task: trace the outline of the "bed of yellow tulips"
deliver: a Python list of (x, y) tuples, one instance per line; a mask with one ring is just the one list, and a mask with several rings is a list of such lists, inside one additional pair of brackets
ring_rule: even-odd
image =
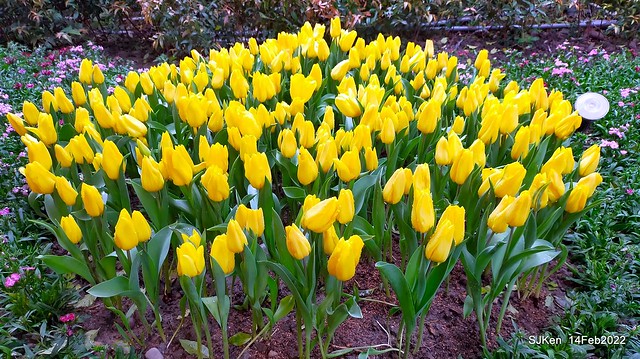
[[(138, 312), (147, 330), (156, 330), (166, 341), (160, 308), (161, 294), (177, 276), (183, 290), (182, 309), (189, 307), (200, 355), (213, 345), (207, 317), (210, 313), (221, 327), (225, 353), (228, 358), (227, 316), (231, 306), (226, 277), (240, 280), (254, 327), (250, 337), (262, 336), (293, 309), (296, 313), (300, 357), (308, 357), (316, 345), (323, 357), (348, 353), (328, 351), (337, 326), (349, 317), (361, 317), (357, 295), (343, 289), (363, 257), (375, 259), (388, 295), (392, 288), (402, 315), (396, 351), (407, 357), (414, 329), (419, 328), (419, 350), (425, 318), (436, 292), (460, 258), (469, 282), (464, 314), (475, 311), (484, 344), (493, 299), (504, 296), (501, 321), (513, 288), (532, 291), (554, 270), (547, 263), (567, 256), (560, 239), (573, 222), (588, 209), (587, 202), (602, 179), (598, 173), (599, 147), (589, 148), (577, 164), (568, 143), (582, 120), (560, 92), (547, 90), (540, 78), (528, 88), (502, 81), (506, 74), (492, 67), (485, 49), (468, 69), (472, 78), (466, 83), (459, 80), (458, 58), (436, 52), (430, 40), (424, 46), (381, 35), (369, 43), (334, 19), (327, 35), (325, 26), (305, 24), (297, 33), (283, 33), (259, 45), (255, 40), (203, 54), (194, 51), (177, 65), (164, 63), (143, 72), (129, 72), (123, 84), (109, 93), (100, 69), (86, 58), (68, 96), (62, 88), (43, 93), (41, 106), (25, 102), (22, 116), (8, 115), (12, 125), (21, 135), (31, 161), (24, 169), (34, 207), (44, 208), (49, 220), (41, 222), (55, 233), (67, 256), (46, 255), (42, 259), (57, 272), (78, 274), (93, 286), (88, 290), (122, 319), (118, 330), (132, 342), (137, 340), (126, 317)], [(281, 281), (292, 294), (282, 297), (277, 291)], [(129, 297), (135, 308), (125, 308), (121, 298)], [(401, 258), (393, 258), (392, 246), (398, 246)], [(489, 290), (482, 279), (489, 272)], [(153, 324), (143, 314), (152, 311)]]

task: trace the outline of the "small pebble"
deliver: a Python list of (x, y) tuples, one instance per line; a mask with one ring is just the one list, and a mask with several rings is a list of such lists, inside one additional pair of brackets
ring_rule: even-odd
[(278, 356), (279, 354), (276, 352), (272, 350), (270, 352), (269, 350), (268, 356), (269, 358), (273, 358)]
[(148, 359), (163, 359), (163, 354), (156, 348), (154, 347), (150, 349), (145, 353), (145, 358)]

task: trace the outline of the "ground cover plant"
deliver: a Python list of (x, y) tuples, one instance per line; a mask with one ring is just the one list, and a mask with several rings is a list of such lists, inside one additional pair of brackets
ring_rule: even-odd
[[(505, 64), (505, 71), (515, 77), (532, 79), (543, 76), (548, 86), (560, 89), (574, 100), (579, 94), (591, 91), (604, 94), (611, 102), (611, 110), (606, 117), (590, 125), (582, 136), (583, 141), (573, 148), (578, 152), (591, 144), (599, 144), (602, 149), (603, 190), (595, 194), (602, 204), (586, 214), (578, 223), (574, 231), (564, 239), (570, 254), (572, 279), (577, 285), (568, 294), (567, 310), (548, 331), (546, 335), (565, 339), (559, 344), (528, 345), (526, 334), (519, 332), (496, 352), (496, 356), (523, 357), (584, 357), (590, 355), (601, 357), (630, 357), (640, 352), (638, 340), (639, 292), (638, 284), (640, 240), (637, 233), (639, 208), (638, 203), (638, 122), (640, 118), (636, 107), (639, 101), (640, 61), (633, 50), (610, 53), (601, 48), (587, 47), (581, 44), (564, 43), (557, 47), (555, 56), (534, 54), (525, 58), (516, 52)], [(581, 335), (592, 337), (627, 337), (625, 345), (593, 345), (574, 338)]]
[[(39, 216), (30, 207), (28, 201), (29, 189), (18, 169), (28, 163), (28, 156), (23, 144), (7, 121), (3, 121), (1, 128), (0, 146), (0, 260), (2, 264), (0, 275), (2, 282), (0, 286), (0, 351), (5, 355), (32, 357), (46, 354), (73, 357), (84, 357), (88, 352), (84, 345), (84, 337), (78, 324), (83, 318), (75, 306), (80, 295), (72, 277), (59, 275), (47, 268), (38, 257), (51, 251), (50, 235), (31, 221)], [(118, 80), (116, 74), (129, 69), (129, 64), (119, 59), (107, 59), (102, 52), (102, 48), (90, 43), (84, 46), (67, 47), (52, 51), (41, 48), (31, 52), (24, 47), (13, 44), (0, 48), (0, 77), (0, 113), (4, 119), (8, 113), (21, 112), (24, 101), (38, 101), (41, 97), (39, 92), (70, 84), (72, 73), (76, 72), (82, 57), (90, 56), (100, 63), (109, 78), (109, 83), (115, 85)]]
[[(381, 36), (369, 43), (340, 27), (339, 19), (328, 28), (332, 41), (325, 41), (325, 26), (307, 24), (294, 34), (213, 51), (206, 56), (194, 51), (177, 66), (163, 63), (146, 70), (120, 73), (121, 84), (109, 89), (103, 70), (87, 58), (79, 64), (79, 81), (42, 93), (42, 103), (26, 104), (22, 116), (9, 114), (7, 118), (28, 149), (29, 164), (22, 170), (31, 189), (30, 202), (49, 217), (38, 223), (54, 233), (65, 254), (45, 254), (41, 260), (60, 274), (76, 273), (92, 286), (88, 291), (119, 317), (118, 330), (131, 344), (143, 345), (128, 323), (132, 315), (150, 332), (172, 341), (163, 328), (161, 294), (176, 279), (182, 290), (182, 318), (191, 320), (197, 343), (181, 341), (186, 350), (200, 357), (212, 352), (212, 316), (220, 327), (225, 357), (229, 355), (227, 325), (231, 301), (228, 284), (240, 281), (252, 324), (251, 333), (235, 333), (231, 341), (245, 342), (269, 332), (275, 323), (293, 310), (297, 320), (299, 356), (309, 357), (314, 349), (320, 356), (343, 355), (353, 350), (329, 351), (336, 328), (349, 317), (360, 317), (358, 288), (351, 281), (362, 255), (374, 259), (389, 297), (393, 290), (402, 317), (396, 345), (385, 350), (403, 356), (420, 349), (424, 321), (435, 294), (460, 258), (468, 280), (464, 314), (475, 313), (484, 345), (495, 299), (502, 298), (497, 322), (499, 329), (517, 280), (542, 283), (553, 268), (544, 265), (566, 257), (567, 249), (561, 242), (565, 232), (591, 207), (586, 204), (603, 178), (596, 171), (600, 156), (600, 146), (589, 147), (576, 163), (570, 138), (582, 121), (560, 91), (546, 89), (541, 78), (529, 84), (503, 81), (504, 72), (492, 68), (487, 51), (481, 51), (468, 67), (459, 67), (457, 57), (435, 52), (430, 40), (423, 47), (409, 42), (401, 51), (401, 39)], [(290, 295), (279, 295), (281, 282)], [(369, 347), (363, 354), (380, 353)]]

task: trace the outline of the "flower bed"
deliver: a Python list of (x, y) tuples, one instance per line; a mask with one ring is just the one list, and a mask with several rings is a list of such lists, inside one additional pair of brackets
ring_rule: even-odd
[[(176, 270), (184, 295), (180, 306), (189, 309), (198, 344), (193, 352), (200, 356), (213, 343), (207, 317), (210, 313), (221, 327), (225, 353), (228, 357), (227, 322), (230, 306), (226, 276), (240, 280), (251, 315), (253, 336), (264, 334), (293, 309), (296, 314), (300, 355), (308, 357), (315, 346), (324, 358), (337, 327), (349, 317), (362, 316), (350, 281), (362, 255), (375, 259), (387, 292), (394, 291), (402, 317), (397, 349), (406, 357), (418, 320), (423, 321), (437, 290), (460, 258), (468, 280), (464, 314), (475, 312), (484, 345), (494, 299), (502, 297), (497, 333), (516, 281), (524, 296), (535, 294), (552, 271), (548, 263), (567, 254), (560, 242), (567, 229), (589, 209), (587, 202), (602, 179), (596, 171), (601, 151), (597, 145), (587, 149), (577, 165), (568, 142), (582, 121), (560, 91), (548, 92), (540, 78), (523, 90), (516, 82), (502, 83), (504, 73), (492, 67), (485, 49), (463, 77), (455, 56), (435, 52), (430, 40), (423, 47), (410, 42), (402, 52), (400, 39), (381, 36), (368, 44), (353, 31), (342, 30), (336, 19), (329, 30), (332, 42), (324, 41), (325, 26), (305, 24), (296, 35), (284, 33), (259, 45), (254, 41), (202, 55), (194, 51), (177, 66), (164, 63), (143, 72), (128, 72), (122, 85), (109, 92), (101, 69), (86, 58), (80, 65), (79, 80), (71, 85), (70, 99), (61, 87), (43, 93), (41, 107), (26, 102), (22, 118), (9, 113), (8, 119), (27, 147), (30, 162), (23, 170), (32, 192), (31, 201), (44, 207), (50, 220), (46, 223), (68, 255), (45, 255), (43, 261), (59, 273), (76, 273), (92, 285), (90, 291), (121, 319), (118, 329), (132, 343), (138, 342), (126, 319), (138, 310), (142, 325), (168, 339), (163, 330), (160, 293)], [(484, 290), (483, 273), (490, 271), (490, 290)], [(280, 296), (278, 282), (285, 284), (291, 295)], [(392, 258), (394, 244), (399, 247), (399, 258)], [(146, 312), (153, 313), (154, 323), (147, 322)], [(420, 347), (422, 324), (416, 345)]]

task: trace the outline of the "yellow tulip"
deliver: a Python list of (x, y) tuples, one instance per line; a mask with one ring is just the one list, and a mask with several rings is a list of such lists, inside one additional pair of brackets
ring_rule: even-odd
[(329, 229), (337, 219), (339, 202), (337, 198), (332, 197), (319, 202), (310, 208), (305, 210), (302, 219), (301, 223), (303, 227), (317, 233), (323, 233)]
[(365, 167), (366, 167), (368, 171), (373, 171), (378, 168), (378, 157), (375, 148), (371, 147), (372, 148), (366, 148), (365, 151)]
[(21, 136), (24, 136), (27, 132), (22, 119), (16, 115), (12, 113), (8, 113), (6, 116), (11, 126), (15, 131), (17, 133)]
[(230, 86), (233, 92), (234, 97), (238, 99), (243, 99), (247, 97), (249, 88), (249, 84), (248, 82), (240, 70), (234, 69), (231, 73), (230, 82)]
[(583, 210), (589, 197), (589, 188), (584, 185), (576, 185), (570, 193), (565, 206), (565, 211), (569, 213), (575, 213), (579, 212)]
[(318, 174), (318, 168), (311, 154), (304, 147), (300, 147), (298, 154), (298, 164), (297, 175), (299, 182), (303, 185), (307, 185), (313, 182), (317, 178)]
[(480, 70), (484, 63), (484, 61), (488, 59), (488, 50), (484, 49), (480, 51), (479, 52), (474, 63), (474, 67), (478, 70)]
[(324, 173), (327, 173), (332, 166), (334, 162), (338, 157), (338, 151), (336, 143), (333, 138), (329, 138), (329, 139), (325, 141), (318, 144), (316, 151), (316, 161)]
[(219, 143), (215, 143), (210, 147), (206, 161), (207, 166), (215, 166), (219, 167), (225, 174), (228, 170), (228, 150), (227, 146)]
[(298, 73), (291, 76), (290, 81), (290, 91), (292, 99), (297, 97), (303, 103), (307, 103), (312, 96), (316, 88), (316, 83), (314, 79), (310, 77), (307, 77), (300, 73)]
[(391, 118), (386, 118), (383, 123), (383, 125), (379, 136), (381, 140), (384, 144), (388, 144), (392, 143), (395, 139), (396, 134), (393, 122)]
[(502, 233), (506, 231), (508, 227), (509, 215), (509, 208), (511, 204), (515, 201), (515, 198), (510, 196), (504, 196), (501, 200), (496, 208), (492, 212), (488, 217), (487, 224), (491, 230), (495, 233)]
[(228, 250), (228, 243), (227, 245), (228, 238), (226, 234), (220, 234), (214, 238), (210, 252), (210, 256), (216, 261), (226, 275), (232, 273), (235, 267), (235, 253)]
[(81, 82), (88, 85), (92, 83), (92, 71), (93, 65), (91, 61), (91, 60), (84, 58), (86, 59), (83, 59), (80, 65), (79, 74), (79, 78), (80, 82)]
[(75, 108), (73, 104), (66, 96), (64, 92), (61, 87), (56, 87), (54, 90), (54, 94), (55, 100), (61, 112), (65, 114), (68, 114), (74, 111)]
[(255, 154), (258, 152), (257, 147), (257, 138), (252, 135), (241, 136), (240, 143), (240, 149), (239, 154), (240, 158), (244, 161), (246, 156)]
[(133, 71), (129, 71), (126, 76), (124, 84), (127, 89), (132, 93), (135, 93), (135, 90), (139, 82), (140, 78), (139, 74), (137, 72)]
[(36, 193), (43, 194), (49, 194), (53, 193), (55, 185), (55, 175), (50, 172), (38, 162), (34, 162), (26, 165), (24, 173), (27, 183), (32, 191)]
[(265, 180), (271, 183), (272, 181), (271, 171), (269, 165), (268, 160), (265, 153), (257, 153), (248, 156), (244, 162), (245, 175), (248, 180), (253, 187), (259, 190), (263, 188), (265, 183)]
[(68, 239), (74, 244), (79, 243), (82, 238), (82, 232), (80, 228), (72, 215), (70, 215), (61, 217), (60, 221), (60, 225)]
[(96, 187), (82, 183), (81, 188), (81, 196), (86, 212), (92, 217), (97, 217), (101, 216), (104, 211), (104, 204), (102, 196)]
[(26, 135), (21, 137), (22, 142), (26, 145), (27, 149), (27, 153), (29, 158), (29, 162), (39, 162), (46, 170), (50, 170), (52, 166), (52, 159), (50, 153), (45, 144), (41, 141), (36, 140), (36, 139), (29, 135)]
[(480, 139), (476, 139), (469, 148), (469, 150), (471, 150), (473, 154), (475, 164), (480, 168), (484, 168), (486, 161), (485, 144)]
[(340, 49), (344, 52), (346, 52), (350, 49), (351, 49), (357, 36), (357, 32), (354, 30), (345, 33), (340, 37), (339, 41), (339, 45)]
[(61, 167), (66, 168), (70, 167), (74, 158), (71, 155), (66, 149), (61, 146), (57, 144), (54, 147), (55, 156), (57, 160)]
[(98, 85), (103, 84), (105, 79), (103, 74), (99, 66), (96, 64), (97, 65), (93, 65), (92, 72), (92, 74), (93, 82)]
[(341, 34), (341, 27), (340, 18), (341, 17), (337, 16), (333, 18), (332, 18), (330, 22), (330, 36), (334, 39), (340, 36)]
[(383, 198), (386, 203), (393, 204), (400, 202), (404, 193), (405, 193), (406, 182), (411, 180), (411, 178), (407, 178), (407, 173), (404, 168), (398, 168), (393, 174), (386, 183), (383, 190)]
[(77, 135), (72, 138), (69, 143), (65, 148), (73, 157), (77, 164), (81, 164), (88, 163), (92, 163), (94, 158), (94, 154), (93, 150), (90, 146), (85, 135)]
[(209, 199), (216, 202), (220, 202), (228, 198), (230, 194), (230, 188), (228, 183), (227, 176), (219, 167), (215, 166), (209, 166), (201, 178), (201, 182), (207, 191), (207, 195)]
[(330, 275), (332, 275), (341, 281), (349, 281), (355, 274), (356, 268), (361, 256), (362, 249), (364, 246), (363, 240), (357, 235), (352, 235), (348, 240), (340, 239), (336, 245), (327, 263), (327, 269)]
[(184, 233), (181, 233), (181, 238), (182, 236), (183, 243), (189, 242), (193, 244), (196, 248), (202, 244), (202, 238), (198, 232), (194, 229), (193, 228), (191, 235), (188, 235)]
[(150, 157), (144, 156), (142, 160), (141, 175), (140, 177), (142, 186), (146, 191), (151, 192), (155, 192), (160, 191), (164, 187), (165, 181), (163, 176), (160, 170), (160, 167), (158, 163)]
[(55, 179), (55, 186), (58, 193), (61, 198), (67, 206), (71, 206), (75, 205), (78, 193), (71, 185), (69, 181), (65, 178), (61, 176), (57, 176)]
[(145, 124), (139, 120), (129, 114), (125, 114), (121, 116), (120, 115), (119, 120), (123, 130), (131, 137), (138, 138), (146, 136), (147, 132), (147, 128)]
[(514, 143), (511, 152), (511, 158), (515, 160), (521, 157), (526, 157), (529, 151), (530, 137), (530, 128), (527, 126), (522, 126), (517, 132), (515, 136)]
[(148, 241), (151, 237), (152, 232), (149, 224), (145, 217), (144, 217), (140, 211), (134, 210), (131, 215), (132, 220), (134, 224), (138, 240), (138, 242), (144, 242)]
[(255, 210), (247, 208), (244, 204), (240, 204), (236, 212), (235, 218), (243, 229), (252, 231), (256, 236), (261, 236), (264, 232), (265, 227), (263, 211), (261, 207)]
[(120, 152), (118, 148), (115, 143), (109, 140), (105, 140), (103, 146), (103, 151), (102, 153), (105, 160), (102, 167), (108, 177), (112, 180), (117, 180), (120, 176), (122, 172), (125, 165), (123, 161), (124, 157)]
[(114, 237), (114, 241), (116, 246), (121, 249), (126, 251), (130, 250), (134, 248), (138, 245), (138, 238), (136, 230), (136, 225), (133, 221), (131, 216), (126, 209), (121, 209), (118, 220), (115, 226)]
[(295, 259), (301, 260), (309, 255), (311, 251), (311, 246), (308, 240), (298, 227), (294, 224), (285, 227), (286, 237), (286, 245), (289, 252)]
[(339, 223), (344, 224), (352, 221), (355, 215), (355, 203), (353, 194), (351, 190), (347, 189), (341, 189), (339, 193), (338, 200), (338, 214), (337, 219)]
[(335, 99), (335, 104), (340, 112), (344, 114), (345, 116), (354, 118), (360, 116), (362, 113), (362, 109), (358, 101), (355, 97), (344, 94), (339, 94)]
[(449, 147), (447, 139), (443, 135), (438, 141), (436, 145), (435, 154), (435, 158), (436, 164), (443, 166), (451, 164), (453, 159), (450, 155), (449, 151)]
[(188, 185), (191, 181), (193, 177), (193, 171), (194, 165), (192, 160), (189, 154), (186, 149), (183, 145), (177, 145), (171, 157), (173, 167), (171, 169), (171, 178), (174, 184), (178, 186), (184, 186)]
[(41, 113), (38, 119), (38, 131), (37, 133), (41, 141), (45, 143), (47, 146), (55, 144), (58, 140), (58, 136), (54, 125), (52, 116), (45, 113)]
[(361, 169), (361, 163), (358, 151), (352, 150), (345, 152), (340, 159), (334, 159), (334, 164), (336, 169), (338, 173), (339, 178), (344, 182), (349, 182), (359, 177)]
[(429, 190), (425, 189), (415, 190), (411, 214), (411, 223), (413, 227), (417, 232), (424, 233), (428, 232), (434, 226), (435, 216), (432, 198)]
[(532, 208), (537, 209), (545, 208), (547, 205), (549, 200), (549, 196), (547, 188), (545, 187), (549, 182), (547, 174), (543, 173), (539, 173), (535, 175), (535, 176), (529, 189), (529, 192), (532, 193)]
[(339, 240), (334, 226), (331, 226), (327, 231), (323, 232), (323, 250), (326, 255), (331, 255), (333, 252)]
[(454, 240), (456, 245), (458, 245), (464, 240), (465, 228), (465, 211), (464, 207), (453, 205), (449, 205), (442, 214), (440, 221), (441, 220), (449, 220), (454, 226)]
[(244, 251), (244, 248), (248, 243), (246, 235), (243, 230), (238, 221), (233, 219), (228, 222), (226, 236), (227, 234), (227, 247), (231, 252), (236, 253), (240, 253)]
[(279, 148), (283, 156), (287, 158), (292, 158), (296, 153), (297, 149), (297, 145), (295, 136), (293, 132), (289, 129), (285, 129), (280, 132), (278, 138), (278, 142)]
[(446, 261), (454, 241), (454, 236), (455, 230), (454, 225), (450, 220), (441, 218), (438, 222), (434, 233), (430, 238), (425, 248), (425, 257), (432, 262), (441, 263)]
[(417, 128), (424, 134), (429, 134), (434, 132), (441, 117), (441, 105), (437, 100), (431, 99), (426, 102), (426, 104), (418, 116)]
[(502, 176), (494, 185), (495, 195), (499, 198), (503, 197), (507, 195), (514, 196), (518, 191), (526, 174), (526, 170), (522, 164), (518, 162), (514, 162), (504, 167)]
[(527, 190), (521, 192), (519, 196), (511, 203), (507, 209), (507, 225), (514, 227), (518, 227), (524, 225), (529, 215), (532, 202), (532, 197), (529, 191)]
[(176, 254), (178, 259), (177, 270), (179, 276), (186, 275), (189, 277), (194, 277), (200, 275), (203, 271), (205, 266), (204, 259), (204, 246), (198, 246), (197, 248), (191, 242), (185, 242), (176, 249)]
[(44, 112), (45, 113), (50, 114), (50, 113), (58, 111), (59, 109), (57, 102), (54, 95), (50, 92), (45, 90), (42, 94), (42, 101)]
[(586, 176), (594, 172), (599, 164), (600, 156), (600, 145), (593, 145), (587, 149), (583, 154), (579, 163), (579, 175), (582, 177)]
[(463, 149), (453, 162), (450, 172), (450, 176), (453, 181), (459, 185), (463, 185), (473, 170), (475, 165), (473, 152), (468, 149)]

